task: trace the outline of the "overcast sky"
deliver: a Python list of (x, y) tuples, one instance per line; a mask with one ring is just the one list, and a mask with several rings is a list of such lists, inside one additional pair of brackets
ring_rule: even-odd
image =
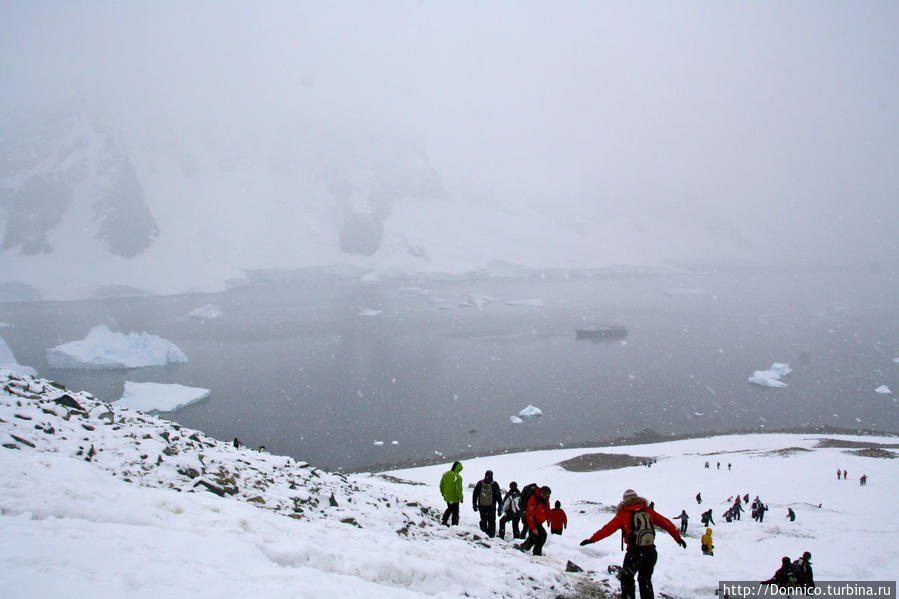
[(894, 0), (727, 2), (524, 1), (236, 2), (95, 2), (8, 0), (0, 4), (0, 90), (7, 106), (33, 105), (73, 97), (96, 97), (109, 104), (158, 111), (178, 120), (211, 119), (233, 129), (267, 127), (308, 115), (377, 121), (419, 138), (450, 189), (593, 213), (627, 203), (649, 212), (689, 215), (711, 212), (768, 224), (779, 234), (825, 239), (840, 233), (884, 252), (884, 259), (895, 259), (899, 208), (899, 3)]

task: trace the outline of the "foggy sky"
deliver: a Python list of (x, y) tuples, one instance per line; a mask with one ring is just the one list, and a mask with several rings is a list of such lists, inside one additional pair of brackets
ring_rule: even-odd
[(21, 0), (0, 4), (0, 102), (5, 112), (87, 98), (113, 111), (163, 115), (176, 124), (202, 120), (236, 131), (275, 128), (292, 119), (337, 117), (378, 121), (420, 139), (451, 193), (593, 215), (621, 209), (684, 218), (710, 214), (766, 230), (772, 239), (791, 239), (808, 249), (842, 253), (863, 252), (867, 259), (896, 261), (899, 220), (899, 2), (884, 1), (720, 2), (412, 2), (86, 2)]

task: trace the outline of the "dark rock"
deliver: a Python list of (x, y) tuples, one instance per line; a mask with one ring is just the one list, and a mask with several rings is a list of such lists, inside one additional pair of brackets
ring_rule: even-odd
[(583, 569), (569, 560), (566, 565), (565, 571), (568, 572), (583, 572)]
[(65, 394), (61, 396), (53, 399), (54, 403), (65, 407), (74, 409), (75, 410), (84, 411), (84, 409), (70, 394)]

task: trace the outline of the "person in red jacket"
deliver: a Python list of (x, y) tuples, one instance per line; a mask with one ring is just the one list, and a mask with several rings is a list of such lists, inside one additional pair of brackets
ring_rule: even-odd
[(550, 517), (549, 515), (551, 534), (562, 535), (563, 529), (567, 527), (567, 515), (561, 507), (561, 503), (557, 500), (554, 505), (554, 508), (550, 512)]
[(673, 522), (650, 508), (647, 501), (630, 488), (624, 492), (622, 501), (617, 506), (616, 514), (607, 524), (597, 531), (588, 539), (581, 541), (581, 546), (597, 542), (620, 529), (627, 543), (627, 548), (620, 574), (622, 599), (635, 599), (634, 575), (638, 574), (638, 579), (641, 599), (655, 599), (651, 578), (657, 558), (657, 551), (654, 543), (655, 537), (654, 526), (660, 526), (674, 538), (677, 543), (686, 549), (686, 543), (681, 537)]
[(548, 535), (542, 524), (548, 520), (550, 512), (549, 501), (551, 490), (547, 485), (532, 493), (528, 499), (525, 510), (525, 521), (528, 527), (529, 534), (523, 543), (516, 548), (525, 552), (533, 547), (533, 555), (542, 555), (542, 548)]

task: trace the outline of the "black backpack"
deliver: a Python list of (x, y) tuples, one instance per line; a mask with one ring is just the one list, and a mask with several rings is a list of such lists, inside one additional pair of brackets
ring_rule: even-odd
[(639, 509), (631, 511), (630, 531), (628, 541), (628, 546), (637, 547), (650, 546), (654, 544), (655, 533), (650, 514), (646, 509)]
[(524, 487), (521, 491), (519, 502), (520, 509), (522, 512), (526, 511), (528, 502), (530, 498), (535, 492), (539, 490), (539, 485), (535, 483), (530, 483)]

